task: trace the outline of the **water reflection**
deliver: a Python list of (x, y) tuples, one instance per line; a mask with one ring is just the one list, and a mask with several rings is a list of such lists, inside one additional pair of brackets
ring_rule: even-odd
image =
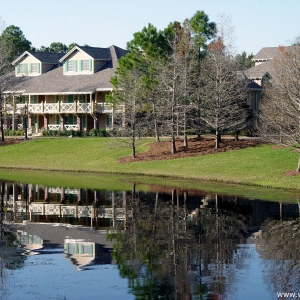
[[(95, 190), (55, 187), (47, 187), (31, 184), (3, 183), (1, 187), (2, 224), (5, 228), (1, 232), (11, 236), (13, 250), (6, 242), (5, 247), (11, 251), (9, 257), (23, 257), (16, 265), (17, 268), (24, 264), (25, 257), (29, 255), (61, 252), (75, 270), (93, 270), (93, 265), (116, 265), (122, 278), (127, 278), (129, 291), (137, 299), (239, 299), (239, 292), (248, 280), (246, 274), (251, 272), (254, 252), (258, 254), (263, 267), (257, 271), (262, 273), (263, 281), (258, 284), (267, 287), (268, 292), (264, 291), (259, 296), (265, 299), (273, 299), (277, 292), (298, 292), (300, 274), (299, 229), (299, 205), (253, 200), (238, 197), (203, 193), (178, 189), (157, 189), (152, 192), (136, 191), (134, 183), (131, 191), (117, 191)], [(243, 299), (251, 299), (251, 295), (243, 295)], [(6, 268), (10, 266), (9, 260), (6, 260)], [(251, 249), (246, 244), (255, 245)]]

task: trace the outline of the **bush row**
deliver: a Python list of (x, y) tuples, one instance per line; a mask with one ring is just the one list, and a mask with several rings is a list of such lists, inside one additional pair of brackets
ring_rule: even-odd
[(95, 136), (103, 137), (107, 136), (107, 134), (106, 130), (91, 129), (90, 131), (84, 131), (66, 130), (61, 130), (63, 131), (57, 130), (43, 130), (42, 133), (43, 136), (72, 136), (76, 137)]
[(24, 134), (24, 130), (13, 130), (8, 129), (4, 130), (4, 135), (7, 136), (23, 136)]

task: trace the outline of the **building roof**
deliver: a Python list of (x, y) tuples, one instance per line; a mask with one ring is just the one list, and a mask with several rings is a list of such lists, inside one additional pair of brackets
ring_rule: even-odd
[(83, 51), (95, 60), (108, 61), (114, 60), (113, 59), (113, 55), (118, 59), (126, 54), (128, 51), (113, 45), (114, 49), (115, 49), (113, 54), (109, 48), (90, 47), (88, 46), (76, 46), (69, 51), (69, 52), (65, 54), (60, 58), (60, 62), (62, 62), (66, 60), (73, 52), (78, 51)]
[(278, 47), (264, 47), (254, 56), (252, 60), (269, 60), (274, 58), (278, 50)]
[(110, 60), (112, 59), (110, 51), (110, 50), (111, 49), (107, 48), (89, 47), (85, 46), (76, 46), (80, 49), (89, 55), (96, 60)]
[(98, 90), (104, 90), (113, 88), (110, 82), (110, 78), (114, 76), (116, 68), (118, 65), (118, 58), (119, 58), (127, 53), (127, 51), (116, 46), (112, 46), (106, 49), (110, 52), (111, 60), (107, 62), (94, 74), (78, 75), (64, 75), (62, 66), (53, 69), (39, 76), (32, 77), (30, 76), (23, 77), (23, 79), (19, 85), (15, 87), (15, 90), (24, 91), (23, 95), (53, 94), (79, 94), (92, 93)]
[(29, 51), (30, 54), (42, 62), (42, 63), (57, 64), (59, 63), (59, 61), (64, 54), (63, 53), (47, 52), (37, 52)]
[(21, 59), (27, 56), (32, 56), (39, 60), (41, 63), (54, 64), (59, 64), (59, 61), (64, 54), (63, 53), (45, 52), (39, 52), (29, 51), (25, 51), (24, 53), (17, 58), (12, 62), (12, 65), (16, 65)]
[(264, 61), (273, 59), (277, 54), (279, 50), (280, 51), (281, 51), (287, 48), (291, 48), (293, 46), (279, 46), (277, 47), (265, 47), (260, 50), (253, 58), (252, 60), (255, 61)]
[(272, 76), (272, 69), (273, 69), (272, 65), (272, 61), (268, 61), (263, 63), (262, 63), (244, 71), (243, 71), (247, 78), (252, 79), (260, 79), (266, 75)]

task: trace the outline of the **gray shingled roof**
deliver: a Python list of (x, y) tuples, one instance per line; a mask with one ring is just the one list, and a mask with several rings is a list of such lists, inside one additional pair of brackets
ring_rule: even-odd
[(45, 52), (37, 52), (29, 51), (29, 53), (43, 63), (56, 64), (58, 64), (60, 59), (64, 56), (64, 53)]
[(248, 78), (246, 77), (248, 76), (246, 76), (244, 71), (239, 71), (237, 72), (238, 76), (239, 76), (245, 81), (247, 88), (247, 89), (252, 90), (262, 90), (262, 87), (255, 82), (254, 82)]
[(111, 55), (110, 50), (109, 48), (88, 47), (86, 46), (78, 46), (78, 48), (79, 48), (85, 52), (93, 58), (97, 60), (110, 60), (112, 59)]
[(269, 73), (271, 77), (272, 75), (273, 69), (272, 65), (272, 61), (267, 61), (244, 71), (244, 74), (250, 79), (258, 79), (262, 78), (265, 74)]
[(106, 49), (111, 53), (112, 60), (107, 62), (99, 71), (94, 74), (86, 75), (63, 75), (63, 67), (58, 67), (39, 76), (31, 77), (32, 76), (25, 77), (21, 84), (15, 87), (15, 90), (24, 90), (24, 94), (55, 94), (68, 93), (72, 94), (81, 93), (88, 93), (93, 92), (97, 89), (103, 89), (112, 88), (110, 81), (111, 77), (115, 75), (115, 70), (118, 65), (118, 58), (122, 54), (128, 53), (124, 50), (115, 46), (112, 46)]
[(274, 58), (278, 52), (280, 48), (289, 48), (292, 46), (279, 46), (277, 47), (265, 47), (260, 50), (253, 58), (252, 60), (269, 60)]

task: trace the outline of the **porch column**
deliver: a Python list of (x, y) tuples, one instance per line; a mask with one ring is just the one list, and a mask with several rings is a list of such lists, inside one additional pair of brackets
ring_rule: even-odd
[(49, 196), (48, 187), (45, 187), (45, 191), (44, 189), (45, 193), (45, 200), (44, 198), (45, 202), (48, 202), (49, 198), (48, 199)]
[(64, 114), (60, 114), (59, 116), (60, 120), (60, 130), (63, 130), (64, 128)]
[(93, 114), (94, 124), (94, 129), (99, 129), (99, 116), (100, 115), (96, 114), (94, 116)]
[(78, 130), (82, 131), (82, 124), (81, 120), (82, 118), (82, 114), (78, 114), (76, 115), (77, 117), (77, 124)]
[(12, 113), (12, 130), (15, 130), (15, 96), (13, 96), (13, 100)]
[(47, 131), (48, 127), (49, 119), (49, 115), (43, 115), (44, 117), (44, 127)]
[(32, 127), (32, 115), (28, 115), (28, 128)]
[(61, 202), (62, 204), (65, 203), (65, 189), (63, 188), (61, 188)]

